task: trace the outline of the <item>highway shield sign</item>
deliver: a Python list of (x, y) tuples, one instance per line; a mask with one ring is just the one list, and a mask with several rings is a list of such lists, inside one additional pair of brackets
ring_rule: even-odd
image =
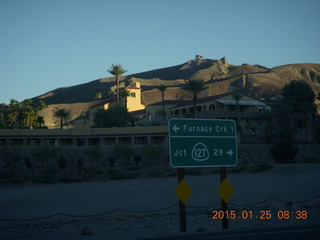
[(170, 162), (173, 168), (192, 167), (220, 167), (233, 166), (237, 165), (238, 160), (237, 155), (237, 138), (235, 121), (231, 120), (201, 119), (190, 119), (174, 118), (169, 121), (169, 142)]

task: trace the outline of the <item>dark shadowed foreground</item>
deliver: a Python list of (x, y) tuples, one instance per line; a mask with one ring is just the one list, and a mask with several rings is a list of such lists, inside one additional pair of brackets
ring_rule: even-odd
[[(178, 199), (174, 192), (177, 185), (176, 176), (166, 178), (138, 179), (113, 181), (46, 185), (11, 185), (1, 186), (0, 195), (0, 239), (131, 239), (184, 234), (179, 232)], [(229, 220), (229, 230), (234, 230), (286, 226), (300, 226), (316, 224), (320, 222), (320, 164), (293, 164), (289, 165), (276, 165), (269, 171), (255, 174), (251, 173), (230, 174), (226, 177), (236, 190), (230, 200), (229, 210), (235, 210), (239, 217)], [(221, 220), (212, 219), (214, 210), (220, 210), (220, 200), (216, 190), (219, 185), (219, 175), (187, 176), (185, 179), (194, 191), (187, 203), (187, 233), (221, 231)], [(240, 215), (245, 211), (252, 211), (253, 219), (245, 219)], [(306, 211), (305, 219), (296, 219), (297, 211)], [(270, 210), (271, 219), (259, 219), (264, 212)], [(289, 219), (285, 219), (279, 211), (290, 211)]]

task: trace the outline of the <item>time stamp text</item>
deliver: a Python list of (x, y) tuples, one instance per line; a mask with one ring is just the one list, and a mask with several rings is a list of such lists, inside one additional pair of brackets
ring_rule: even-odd
[(212, 211), (212, 215), (213, 213), (212, 219), (245, 219), (243, 220), (250, 219), (261, 219), (265, 220), (276, 219), (283, 220), (291, 219), (304, 220), (308, 218), (308, 212), (305, 210), (294, 210), (296, 211), (283, 210), (273, 211), (269, 210), (253, 211), (249, 210), (251, 211), (244, 210), (239, 212), (234, 210), (226, 211), (219, 210), (216, 210)]

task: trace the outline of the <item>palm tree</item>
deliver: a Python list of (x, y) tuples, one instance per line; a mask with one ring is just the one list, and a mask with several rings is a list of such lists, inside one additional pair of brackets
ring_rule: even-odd
[(120, 76), (126, 72), (128, 71), (124, 69), (123, 70), (122, 65), (112, 64), (111, 68), (107, 70), (110, 73), (115, 76), (116, 88), (117, 103), (118, 105), (120, 101), (119, 90), (119, 81), (120, 83), (119, 76)]
[(60, 122), (60, 126), (61, 130), (63, 128), (63, 124), (64, 122), (69, 116), (71, 112), (69, 109), (65, 108), (57, 108), (53, 110), (54, 117), (59, 118)]
[(44, 124), (45, 120), (44, 122), (44, 118), (45, 117), (41, 116), (41, 113), (42, 109), (47, 108), (47, 106), (45, 102), (41, 100), (38, 102), (37, 111), (38, 111), (37, 114), (36, 123), (38, 123), (41, 128), (42, 124)]
[(17, 120), (17, 116), (19, 115), (19, 102), (16, 100), (11, 98), (9, 106), (7, 110), (7, 118), (8, 126), (11, 127), (12, 127)]
[(38, 103), (38, 104), (37, 108), (41, 115), (41, 110), (47, 107), (46, 103), (44, 101), (40, 100)]
[(127, 97), (129, 97), (131, 93), (129, 90), (125, 89), (124, 88), (121, 92), (121, 95), (120, 93), (121, 98), (125, 98), (124, 99), (125, 108), (127, 109)]
[(195, 119), (196, 115), (196, 105), (198, 97), (198, 94), (204, 90), (206, 90), (208, 87), (205, 86), (204, 81), (205, 80), (196, 79), (194, 80), (187, 80), (185, 81), (186, 85), (182, 87), (182, 89), (187, 91), (193, 93), (193, 116)]
[(240, 93), (236, 93), (238, 92), (234, 93), (233, 92), (232, 97), (236, 102), (236, 108), (237, 120), (237, 124), (238, 126), (236, 127), (240, 127), (240, 121), (239, 106), (239, 102), (242, 98), (244, 96)]
[[(20, 109), (19, 110), (19, 115), (24, 123), (25, 126), (27, 126), (31, 127), (33, 118), (35, 114), (35, 112), (32, 105), (33, 105), (33, 100), (31, 99), (26, 99), (20, 104), (19, 105)], [(21, 116), (20, 115), (21, 113)]]
[(165, 119), (165, 115), (164, 100), (164, 92), (165, 92), (167, 88), (166, 86), (162, 84), (163, 85), (161, 85), (158, 87), (156, 88), (161, 92), (162, 96), (162, 104), (163, 116), (164, 121)]
[(41, 126), (45, 123), (44, 118), (43, 116), (38, 116), (36, 120), (37, 124), (38, 122), (39, 127), (43, 127)]

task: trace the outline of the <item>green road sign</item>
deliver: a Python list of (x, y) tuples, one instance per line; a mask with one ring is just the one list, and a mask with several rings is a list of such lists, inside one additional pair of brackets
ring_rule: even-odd
[(237, 138), (235, 121), (231, 120), (196, 119), (188, 119), (174, 118), (169, 121), (169, 142), (170, 162), (173, 168), (194, 167), (216, 167), (233, 166), (237, 165), (238, 160), (237, 157)]

